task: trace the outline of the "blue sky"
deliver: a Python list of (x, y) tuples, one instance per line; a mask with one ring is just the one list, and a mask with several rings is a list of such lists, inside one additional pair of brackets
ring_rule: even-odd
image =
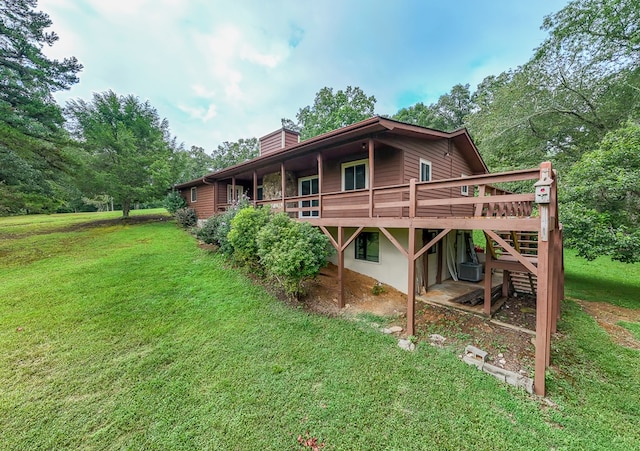
[(281, 117), (294, 119), (299, 108), (313, 103), (315, 93), (325, 86), (343, 90), (349, 85), (361, 87), (367, 95), (376, 96), (376, 114), (390, 114), (417, 102), (432, 103), (458, 83), (470, 83), (472, 90), (487, 75), (495, 75), (526, 62), (546, 35), (540, 28), (543, 17), (562, 8), (569, 0), (493, 0), (489, 1), (383, 0), (263, 0), (259, 1), (177, 0), (40, 0), (37, 8), (49, 14), (60, 40), (45, 52), (54, 59), (74, 55), (84, 65), (79, 84), (55, 96), (62, 105), (69, 98), (91, 99), (92, 93), (111, 89), (120, 94), (133, 94), (151, 103), (169, 122), (173, 134), (188, 147), (196, 144), (211, 152), (220, 142), (263, 136), (280, 127)]

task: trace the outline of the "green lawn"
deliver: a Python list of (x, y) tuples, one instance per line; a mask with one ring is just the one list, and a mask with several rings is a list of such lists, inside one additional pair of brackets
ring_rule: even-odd
[[(0, 449), (275, 449), (298, 449), (297, 435), (317, 437), (326, 443), (325, 449), (451, 449), (547, 449), (637, 449), (640, 444), (640, 353), (613, 344), (593, 320), (569, 300), (559, 327), (562, 335), (553, 342), (554, 367), (548, 375), (549, 396), (555, 407), (507, 386), (465, 364), (448, 351), (421, 344), (413, 354), (397, 348), (395, 340), (363, 324), (315, 315), (283, 305), (236, 271), (226, 268), (221, 258), (199, 249), (193, 239), (170, 222), (156, 221), (135, 225), (119, 222), (84, 228), (76, 225), (108, 217), (111, 213), (0, 218)], [(616, 303), (633, 305), (640, 286), (639, 269), (634, 265), (629, 291), (616, 293)], [(581, 288), (568, 276), (567, 292), (578, 298)], [(598, 300), (609, 300), (606, 289)], [(567, 273), (573, 268), (567, 258)]]
[(573, 250), (565, 250), (565, 272), (566, 296), (591, 301), (602, 301), (629, 308), (640, 309), (640, 264), (629, 264), (613, 261), (607, 257), (601, 257), (591, 262), (577, 256)]

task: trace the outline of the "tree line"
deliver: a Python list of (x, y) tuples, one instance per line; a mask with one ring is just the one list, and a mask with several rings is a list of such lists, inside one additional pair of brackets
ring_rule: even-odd
[[(640, 260), (640, 232), (637, 226), (640, 209), (640, 63), (640, 3), (630, 0), (573, 0), (563, 9), (545, 18), (542, 27), (549, 35), (522, 66), (485, 78), (475, 89), (458, 83), (431, 105), (420, 102), (389, 115), (394, 119), (440, 130), (468, 129), (491, 172), (536, 166), (542, 161), (551, 160), (560, 173), (561, 219), (565, 226), (566, 243), (588, 258), (604, 254), (628, 263)], [(171, 135), (168, 122), (149, 104), (132, 95), (120, 95), (110, 91), (93, 95), (93, 99), (69, 101), (63, 108), (55, 103), (52, 93), (71, 88), (83, 66), (73, 57), (59, 61), (46, 58), (41, 49), (54, 44), (58, 36), (46, 30), (53, 24), (45, 13), (36, 11), (37, 0), (5, 0), (0, 7), (0, 215), (74, 210), (117, 205), (126, 215), (133, 204), (157, 201), (173, 185), (257, 156), (259, 143), (255, 137), (222, 143), (210, 153), (197, 146), (186, 149)], [(282, 118), (282, 126), (300, 131), (303, 140), (375, 115), (376, 98), (351, 85), (342, 91), (325, 86), (316, 94), (313, 104), (300, 108), (295, 119)]]

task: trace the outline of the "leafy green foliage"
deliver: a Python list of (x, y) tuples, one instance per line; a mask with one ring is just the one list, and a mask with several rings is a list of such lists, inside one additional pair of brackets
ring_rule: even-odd
[(242, 210), (249, 208), (251, 205), (249, 199), (245, 196), (243, 196), (234, 203), (224, 212), (213, 216), (205, 221), (204, 225), (197, 233), (197, 237), (208, 244), (217, 244), (220, 251), (228, 256), (232, 255), (234, 250), (233, 246), (229, 240), (228, 236), (232, 226), (232, 222), (235, 216)]
[(220, 170), (248, 160), (258, 156), (259, 148), (259, 143), (257, 138), (250, 138), (248, 139), (241, 139), (236, 142), (224, 142), (213, 151), (211, 164), (214, 170)]
[(173, 170), (176, 174), (172, 176), (173, 184), (177, 184), (196, 179), (201, 177), (214, 170), (214, 164), (212, 156), (207, 153), (202, 147), (193, 146), (188, 151), (181, 149), (173, 154)]
[(565, 181), (563, 207), (566, 243), (577, 250), (580, 255), (590, 260), (602, 255), (610, 255), (613, 259), (631, 263), (640, 261), (640, 232), (638, 225), (640, 218), (640, 188), (638, 184), (640, 177), (640, 124), (630, 121), (623, 127), (608, 134), (597, 148), (584, 154), (568, 175)]
[(233, 248), (233, 256), (236, 261), (246, 265), (254, 265), (258, 263), (258, 246), (256, 241), (259, 231), (269, 222), (270, 216), (270, 207), (267, 206), (258, 208), (245, 208), (237, 211), (236, 215), (230, 220), (231, 228), (227, 236), (228, 242)]
[(409, 107), (401, 109), (392, 118), (400, 121), (444, 131), (452, 131), (464, 127), (467, 115), (470, 114), (473, 108), (472, 96), (468, 84), (464, 85), (458, 84), (452, 88), (450, 93), (442, 95), (435, 104), (427, 106), (421, 102)]
[(197, 222), (197, 215), (195, 210), (191, 208), (180, 208), (176, 210), (174, 215), (176, 219), (176, 223), (181, 227), (186, 229), (187, 228), (191, 228), (196, 226)]
[(302, 283), (307, 279), (315, 277), (326, 263), (326, 261), (332, 250), (328, 237), (308, 223), (291, 220), (286, 213), (280, 213), (273, 216), (270, 222), (260, 230), (257, 236), (258, 253), (261, 262), (268, 274), (275, 278), (289, 295), (299, 298), (302, 291)]
[(629, 0), (574, 0), (558, 12), (546, 17), (543, 24), (543, 29), (549, 30), (550, 36), (538, 50), (537, 56), (542, 57), (551, 52), (557, 52), (563, 49), (570, 53), (589, 51), (591, 58), (607, 64), (611, 69), (637, 65), (637, 58), (640, 51), (640, 5), (637, 1)]
[(184, 198), (179, 192), (175, 190), (171, 190), (164, 199), (163, 203), (163, 207), (171, 214), (175, 214), (178, 209), (186, 207), (187, 203)]
[(76, 74), (82, 67), (74, 57), (61, 61), (48, 59), (42, 52), (43, 47), (53, 45), (59, 38), (54, 32), (45, 31), (53, 24), (46, 13), (35, 11), (37, 0), (7, 0), (0, 3), (0, 183), (4, 184), (2, 191), (7, 195), (0, 197), (0, 213), (42, 212), (55, 210), (62, 202), (66, 186), (73, 185), (73, 180), (68, 174), (75, 166), (75, 151), (71, 149), (67, 134), (62, 127), (64, 121), (60, 109), (52, 97), (53, 92), (66, 89), (78, 81)]
[(197, 228), (196, 234), (197, 238), (207, 244), (218, 244), (216, 237), (219, 226), (222, 219), (222, 214), (216, 214), (205, 220), (201, 228)]
[[(305, 140), (336, 129), (355, 123), (373, 116), (376, 100), (374, 96), (366, 96), (361, 88), (348, 86), (345, 90), (338, 90), (334, 95), (333, 88), (324, 87), (317, 93), (313, 105), (304, 107), (299, 110), (296, 117), (301, 130), (300, 140)], [(283, 118), (283, 125), (291, 121)]]
[(91, 102), (77, 100), (68, 102), (66, 112), (72, 122), (73, 130), (91, 155), (87, 167), (84, 190), (92, 194), (109, 194), (121, 205), (124, 217), (128, 216), (131, 206), (136, 202), (148, 202), (161, 198), (172, 183), (172, 173), (171, 160), (176, 150), (175, 140), (171, 138), (167, 120), (160, 118), (156, 110), (147, 102), (142, 102), (134, 95), (120, 96), (112, 91), (101, 93), (95, 93)]

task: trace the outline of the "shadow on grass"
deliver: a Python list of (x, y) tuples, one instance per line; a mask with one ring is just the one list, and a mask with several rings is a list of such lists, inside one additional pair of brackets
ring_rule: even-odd
[(594, 277), (593, 275), (567, 272), (565, 278), (566, 295), (587, 301), (607, 302), (619, 306), (634, 309), (640, 309), (640, 300), (637, 295), (640, 293), (640, 286), (634, 283), (626, 282), (604, 278)]

